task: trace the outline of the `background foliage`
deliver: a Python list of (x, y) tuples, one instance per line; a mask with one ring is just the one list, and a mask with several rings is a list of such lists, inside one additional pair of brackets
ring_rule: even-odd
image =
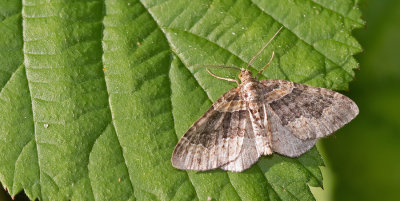
[[(327, 155), (335, 175), (336, 181), (334, 195), (334, 199), (341, 200), (354, 200), (376, 198), (383, 198), (388, 199), (395, 195), (395, 183), (399, 180), (394, 170), (399, 169), (398, 161), (395, 156), (398, 151), (396, 144), (399, 138), (395, 136), (399, 130), (395, 125), (399, 125), (396, 117), (395, 102), (398, 98), (394, 92), (399, 81), (399, 75), (396, 61), (393, 56), (396, 52), (387, 47), (394, 47), (398, 38), (392, 28), (395, 24), (396, 10), (399, 6), (395, 3), (387, 1), (383, 2), (376, 1), (368, 6), (363, 5), (367, 13), (368, 30), (360, 30), (356, 32), (364, 48), (366, 54), (359, 56), (362, 71), (358, 72), (357, 81), (350, 86), (350, 96), (360, 105), (361, 115), (357, 119), (354, 127), (349, 125), (338, 133), (336, 139), (330, 138), (325, 141)], [(319, 82), (311, 79), (310, 84), (332, 87), (338, 89), (346, 87), (342, 85), (332, 86), (332, 82)], [(271, 68), (268, 75), (283, 79), (283, 75)], [(214, 100), (229, 85), (210, 93)], [(298, 75), (291, 78), (295, 81), (310, 82)], [(240, 61), (230, 58), (229, 62), (240, 65)], [(387, 168), (391, 168), (393, 174), (389, 176)], [(270, 52), (266, 51), (263, 57), (268, 58)], [(105, 127), (105, 131), (112, 133), (112, 129)], [(179, 61), (174, 68), (179, 70)], [(250, 56), (252, 52), (248, 52), (243, 55)], [(372, 193), (378, 190), (385, 193)], [(268, 40), (268, 36), (263, 36), (264, 40)], [(289, 72), (289, 76), (297, 74)], [(183, 126), (177, 130), (185, 130)], [(223, 44), (230, 41), (220, 41)], [(213, 58), (215, 63), (219, 58)], [(131, 39), (136, 44), (136, 39)], [(122, 189), (121, 193), (127, 192)], [(198, 64), (198, 61), (191, 61)], [(107, 74), (107, 64), (105, 70)], [(381, 165), (387, 163), (391, 165)], [(207, 63), (205, 60), (200, 62)], [(255, 66), (263, 65), (260, 63)], [(202, 106), (206, 108), (207, 104)], [(119, 145), (110, 145), (115, 147)], [(172, 29), (170, 31), (178, 31)], [(380, 133), (379, 137), (376, 133)], [(109, 144), (102, 146), (110, 146)]]
[(347, 94), (360, 106), (360, 115), (350, 125), (339, 131), (336, 135), (323, 141), (326, 150), (326, 154), (332, 169), (334, 179), (333, 200), (349, 201), (354, 200), (388, 200), (397, 200), (400, 196), (399, 188), (400, 184), (400, 105), (400, 61), (399, 57), (400, 37), (400, 1), (394, 0), (363, 0), (360, 5), (367, 24), (365, 28), (353, 32), (363, 47), (364, 52), (356, 57), (360, 62), (360, 71), (356, 71), (356, 80), (350, 84), (350, 90)]

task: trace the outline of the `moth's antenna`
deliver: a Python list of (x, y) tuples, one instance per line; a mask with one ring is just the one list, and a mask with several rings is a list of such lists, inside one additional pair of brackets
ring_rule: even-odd
[(268, 63), (257, 73), (256, 78), (257, 80), (258, 78), (258, 76), (271, 64), (275, 54), (276, 53), (272, 52), (272, 55)]
[(279, 33), (282, 30), (283, 26), (279, 28), (279, 29), (269, 41), (259, 50), (255, 56), (253, 56), (246, 67), (247, 70), (248, 68), (253, 62), (261, 53), (272, 41)]
[(239, 85), (241, 84), (236, 80), (228, 78), (224, 78), (216, 75), (211, 72), (206, 68), (206, 70), (209, 74), (218, 79), (224, 80), (237, 83)]
[(211, 67), (222, 68), (226, 68), (240, 71), (240, 68), (235, 66), (231, 66), (219, 65), (205, 64), (206, 65), (200, 64), (195, 64), (197, 65), (193, 65), (191, 66), (198, 67)]

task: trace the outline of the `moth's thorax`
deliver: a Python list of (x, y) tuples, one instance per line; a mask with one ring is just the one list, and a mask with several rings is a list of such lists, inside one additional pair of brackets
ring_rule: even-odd
[(258, 100), (260, 96), (260, 89), (261, 91), (260, 83), (253, 77), (251, 72), (246, 69), (241, 69), (241, 73), (239, 74), (239, 78), (241, 81), (240, 93), (242, 94), (243, 98), (247, 101)]
[(259, 99), (263, 97), (262, 94), (262, 87), (260, 82), (256, 81), (247, 81), (249, 82), (242, 83), (241, 91), (240, 92), (245, 100), (248, 101), (261, 100)]
[(245, 84), (243, 83), (249, 82), (256, 81), (256, 80), (253, 76), (251, 72), (246, 69), (241, 69), (241, 73), (239, 74), (239, 78), (242, 84)]

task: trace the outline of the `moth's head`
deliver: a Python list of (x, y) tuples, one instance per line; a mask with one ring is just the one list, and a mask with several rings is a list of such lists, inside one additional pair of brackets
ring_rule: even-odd
[(240, 72), (239, 76), (238, 76), (241, 81), (241, 83), (247, 82), (253, 79), (252, 73), (249, 70), (241, 68), (241, 72)]

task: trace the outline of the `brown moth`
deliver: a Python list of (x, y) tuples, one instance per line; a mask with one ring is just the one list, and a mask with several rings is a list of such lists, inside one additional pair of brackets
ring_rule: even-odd
[(218, 168), (236, 172), (240, 172), (248, 168), (257, 161), (261, 155), (269, 155), (275, 152), (288, 157), (297, 157), (311, 149), (314, 145), (317, 139), (329, 135), (351, 121), (359, 112), (357, 105), (349, 98), (339, 93), (327, 89), (309, 86), (288, 81), (268, 79), (258, 81), (257, 77), (272, 61), (274, 53), (266, 66), (254, 77), (247, 68), (280, 31), (282, 26), (271, 40), (252, 58), (245, 69), (241, 68), (239, 76), (240, 83), (236, 80), (216, 76), (206, 69), (211, 75), (217, 78), (238, 83), (238, 87), (231, 89), (218, 99), (204, 115), (193, 124), (180, 140), (176, 146), (172, 156), (172, 165), (177, 169), (204, 171)]

